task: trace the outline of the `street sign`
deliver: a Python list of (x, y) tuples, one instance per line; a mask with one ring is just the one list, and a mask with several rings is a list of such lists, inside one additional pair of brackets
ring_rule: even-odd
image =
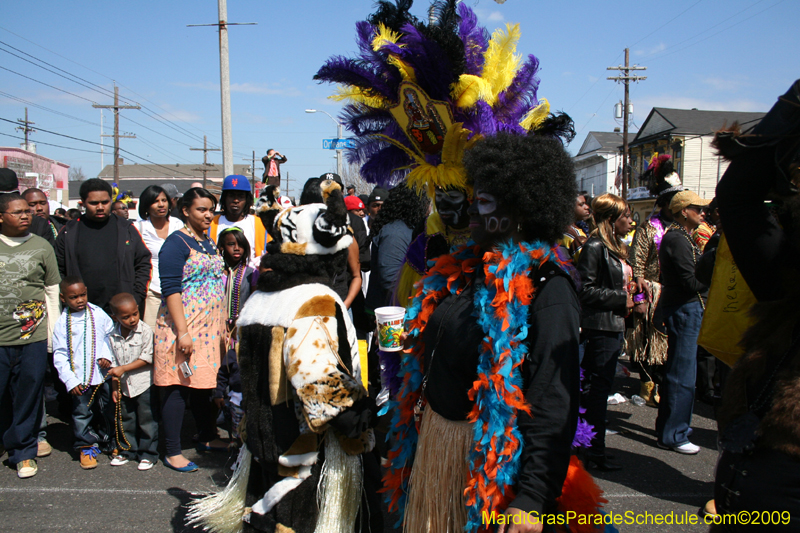
[(323, 149), (336, 150), (351, 148), (355, 148), (355, 144), (353, 139), (349, 138), (341, 138), (339, 139), (323, 139)]

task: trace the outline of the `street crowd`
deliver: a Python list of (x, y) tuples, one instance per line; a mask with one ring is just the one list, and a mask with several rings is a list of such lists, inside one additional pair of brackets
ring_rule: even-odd
[[(640, 375), (640, 403), (657, 409), (653, 445), (682, 454), (698, 454), (690, 426), (696, 398), (717, 406), (719, 456), (713, 497), (700, 512), (714, 516), (789, 510), (784, 531), (800, 531), (800, 380), (796, 283), (800, 236), (800, 80), (795, 83), (758, 125), (744, 135), (735, 125), (716, 132), (715, 149), (730, 163), (712, 201), (686, 189), (669, 154), (654, 154), (641, 179), (654, 198), (653, 211), (635, 227), (627, 199), (609, 192), (592, 197), (577, 189), (573, 161), (563, 146), (576, 135), (570, 118), (536, 99), (538, 60), (496, 56), (470, 7), (455, 2), (427, 26), (390, 2), (381, 2), (377, 12), (359, 26), (359, 61), (334, 56), (314, 79), (343, 84), (354, 102), (344, 107), (357, 141), (351, 155), (365, 180), (377, 185), (364, 197), (334, 172), (307, 180), (298, 199), (280, 194), (280, 167), (288, 158), (271, 148), (258, 193), (244, 175), (225, 176), (219, 197), (201, 187), (150, 186), (140, 194), (135, 221), (107, 182), (96, 177), (80, 183), (80, 213), (51, 214), (45, 191), (21, 189), (15, 172), (0, 168), (0, 433), (8, 464), (22, 480), (37, 475), (37, 461), (50, 454), (44, 399), (54, 399), (71, 422), (76, 469), (165, 467), (186, 474), (200, 469), (183, 454), (182, 432), (187, 408), (195, 423), (193, 445), (200, 453), (237, 453), (234, 473), (224, 490), (192, 501), (187, 521), (216, 532), (383, 532), (382, 499), (407, 532), (497, 531), (504, 533), (555, 531), (617, 531), (604, 517), (602, 493), (589, 472), (624, 468), (605, 450), (607, 408), (623, 352)], [(382, 314), (401, 315), (403, 331), (385, 335)], [(749, 526), (722, 520), (715, 529), (745, 532)]]

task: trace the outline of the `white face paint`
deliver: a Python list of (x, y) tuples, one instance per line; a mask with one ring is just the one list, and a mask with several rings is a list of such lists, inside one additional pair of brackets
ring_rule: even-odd
[(491, 214), (495, 212), (497, 207), (497, 201), (495, 197), (488, 193), (480, 192), (475, 195), (475, 200), (477, 204), (478, 211), (480, 215), (485, 216)]

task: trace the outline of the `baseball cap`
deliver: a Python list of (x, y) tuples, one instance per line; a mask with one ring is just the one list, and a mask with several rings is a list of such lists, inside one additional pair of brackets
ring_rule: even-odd
[(351, 210), (365, 209), (364, 203), (358, 197), (354, 196), (348, 196), (344, 198), (346, 207), (348, 211)]
[(375, 187), (369, 196), (367, 204), (370, 204), (377, 201), (385, 201), (387, 198), (389, 193), (386, 189), (379, 187)]
[(184, 195), (179, 192), (177, 186), (171, 183), (164, 183), (160, 185), (164, 190), (169, 198), (180, 198)]
[(240, 191), (251, 192), (251, 188), (250, 184), (248, 180), (245, 176), (241, 175), (228, 175), (224, 180), (221, 191)]
[(320, 176), (319, 177), (320, 180), (331, 180), (339, 184), (343, 187), (343, 182), (341, 178), (338, 174), (329, 172), (330, 173), (325, 173)]
[(0, 193), (6, 192), (10, 192), (18, 190), (19, 186), (18, 179), (15, 171), (11, 169), (5, 168), (0, 168)]
[(708, 205), (711, 200), (707, 200), (700, 197), (697, 193), (688, 190), (679, 192), (672, 199), (669, 206), (672, 213), (677, 213), (690, 206), (698, 206), (702, 207)]

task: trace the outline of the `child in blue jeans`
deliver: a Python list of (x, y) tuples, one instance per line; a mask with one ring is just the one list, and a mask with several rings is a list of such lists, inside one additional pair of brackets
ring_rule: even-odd
[(120, 466), (132, 459), (139, 461), (138, 469), (143, 471), (152, 468), (157, 461), (158, 427), (157, 412), (152, 407), (158, 405), (155, 389), (152, 385), (152, 368), (154, 344), (154, 337), (152, 329), (140, 319), (139, 311), (135, 298), (130, 293), (121, 293), (114, 296), (110, 301), (112, 316), (116, 324), (110, 338), (114, 354), (113, 367), (108, 371), (112, 379), (113, 391), (112, 395), (114, 403), (119, 403), (120, 420), (116, 420), (117, 442), (120, 452), (111, 461), (111, 466)]
[[(74, 448), (80, 451), (80, 464), (83, 469), (97, 468), (97, 457), (100, 453), (99, 444), (107, 446), (113, 437), (112, 421), (114, 412), (109, 413), (110, 395), (106, 393), (105, 371), (111, 366), (113, 358), (109, 337), (113, 329), (113, 321), (102, 309), (88, 302), (87, 288), (79, 277), (67, 276), (60, 284), (60, 298), (65, 307), (56, 324), (53, 336), (53, 348), (54, 366), (73, 399), (73, 418)], [(100, 409), (98, 425), (102, 430), (95, 431), (91, 426), (94, 416), (93, 407)]]

